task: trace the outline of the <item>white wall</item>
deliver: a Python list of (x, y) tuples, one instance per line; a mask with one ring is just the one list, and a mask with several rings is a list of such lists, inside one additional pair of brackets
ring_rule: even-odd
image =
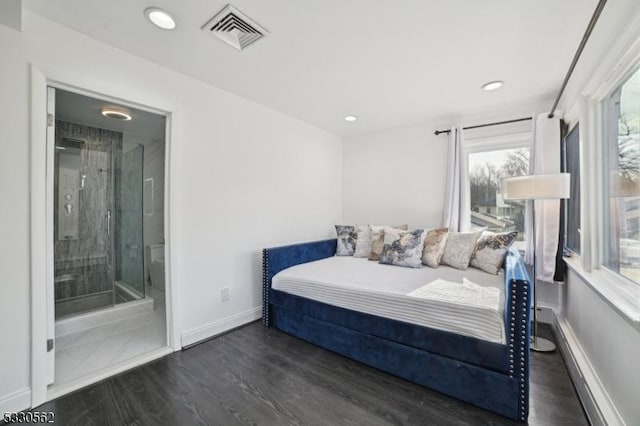
[[(569, 330), (569, 335), (575, 339), (569, 342), (572, 351), (584, 354), (589, 361), (579, 366), (584, 370), (592, 369), (599, 380), (600, 390), (596, 379), (587, 384), (594, 395), (602, 389), (617, 410), (620, 417), (628, 425), (640, 425), (640, 404), (638, 404), (638, 381), (640, 377), (640, 365), (638, 358), (640, 351), (640, 329), (636, 328), (615, 310), (572, 270), (568, 276), (566, 284), (562, 286), (562, 306), (557, 314), (562, 325)], [(601, 410), (608, 408), (600, 398)], [(574, 380), (583, 381), (582, 377), (576, 376)], [(588, 375), (589, 371), (583, 371), (582, 376)]]
[[(442, 225), (447, 170), (448, 134), (434, 135), (434, 131), (448, 129), (453, 124), (472, 125), (532, 116), (534, 112), (546, 111), (551, 106), (551, 99), (545, 99), (539, 102), (515, 105), (497, 110), (478, 112), (452, 117), (437, 118), (418, 124), (344, 138), (343, 158), (344, 170), (344, 219), (347, 224), (362, 223), (397, 224), (408, 223), (410, 227), (433, 227)], [(532, 122), (527, 121), (519, 123), (465, 131), (465, 138), (470, 142), (474, 139), (484, 138), (530, 131)]]
[(447, 135), (435, 136), (431, 127), (426, 124), (423, 124), (345, 138), (343, 151), (344, 177), (344, 223), (408, 224), (412, 227), (425, 227), (440, 226), (442, 219), (446, 171), (447, 145)]
[[(205, 337), (225, 326), (225, 318), (253, 318), (261, 300), (260, 249), (264, 247), (332, 236), (332, 224), (342, 220), (342, 146), (340, 138), (284, 115), (138, 58), (25, 12), (23, 33), (0, 25), (0, 193), (2, 197), (0, 212), (0, 302), (0, 343), (0, 411), (23, 409), (24, 393), (30, 387), (29, 175), (29, 63), (33, 62), (48, 75), (94, 91), (172, 111), (174, 131), (170, 154), (173, 215), (174, 284), (179, 288), (182, 334), (194, 338)], [(225, 286), (230, 288), (230, 301), (220, 303), (219, 290)]]

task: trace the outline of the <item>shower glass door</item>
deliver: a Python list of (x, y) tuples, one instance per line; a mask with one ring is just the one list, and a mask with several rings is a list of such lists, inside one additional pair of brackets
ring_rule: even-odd
[(130, 141), (131, 137), (125, 134), (125, 141), (120, 150), (116, 153), (115, 196), (115, 302), (120, 303), (145, 298), (144, 272), (143, 215), (143, 165), (144, 161), (142, 144)]

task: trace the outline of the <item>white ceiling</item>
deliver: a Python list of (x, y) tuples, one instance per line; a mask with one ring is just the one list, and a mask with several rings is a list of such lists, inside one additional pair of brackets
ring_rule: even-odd
[[(165, 117), (160, 115), (123, 105), (58, 89), (56, 93), (55, 112), (56, 120), (60, 120), (120, 132), (127, 135), (127, 140), (134, 140), (139, 143), (146, 144), (164, 140), (165, 128)], [(125, 121), (104, 117), (101, 113), (104, 107), (116, 107), (127, 110), (132, 115), (132, 120)]]
[[(241, 52), (200, 31), (200, 27), (225, 5), (227, 1), (209, 0), (108, 0), (25, 0), (25, 8), (97, 39), (340, 135), (348, 135), (421, 122), (431, 118), (451, 117), (551, 98), (557, 91), (598, 0), (489, 0), (404, 0), (400, 1), (344, 0), (301, 1), (287, 0), (235, 0), (231, 3), (270, 31), (270, 35)], [(143, 15), (143, 10), (151, 5), (173, 12), (178, 28), (171, 32), (154, 28)], [(479, 88), (484, 82), (498, 79), (506, 80), (505, 86), (496, 92), (484, 92)], [(360, 120), (347, 124), (342, 116), (356, 114)]]

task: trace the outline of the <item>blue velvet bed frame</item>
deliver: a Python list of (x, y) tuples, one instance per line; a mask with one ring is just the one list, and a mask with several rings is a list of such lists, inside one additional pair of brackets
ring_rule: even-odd
[(336, 250), (336, 239), (263, 249), (263, 323), (305, 340), (363, 363), (510, 418), (525, 422), (528, 416), (529, 386), (530, 285), (528, 276), (520, 255), (514, 249), (508, 252), (505, 261), (505, 322), (507, 341), (504, 345), (341, 308), (272, 289), (271, 282), (275, 274), (291, 266), (333, 256)]

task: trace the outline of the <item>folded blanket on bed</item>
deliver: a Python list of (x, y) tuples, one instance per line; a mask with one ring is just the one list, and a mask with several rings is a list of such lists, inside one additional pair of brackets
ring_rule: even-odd
[(480, 286), (463, 277), (463, 283), (452, 282), (441, 279), (437, 279), (407, 294), (408, 296), (451, 303), (484, 308), (500, 311), (501, 307), (501, 297), (500, 290), (494, 287), (490, 287)]

